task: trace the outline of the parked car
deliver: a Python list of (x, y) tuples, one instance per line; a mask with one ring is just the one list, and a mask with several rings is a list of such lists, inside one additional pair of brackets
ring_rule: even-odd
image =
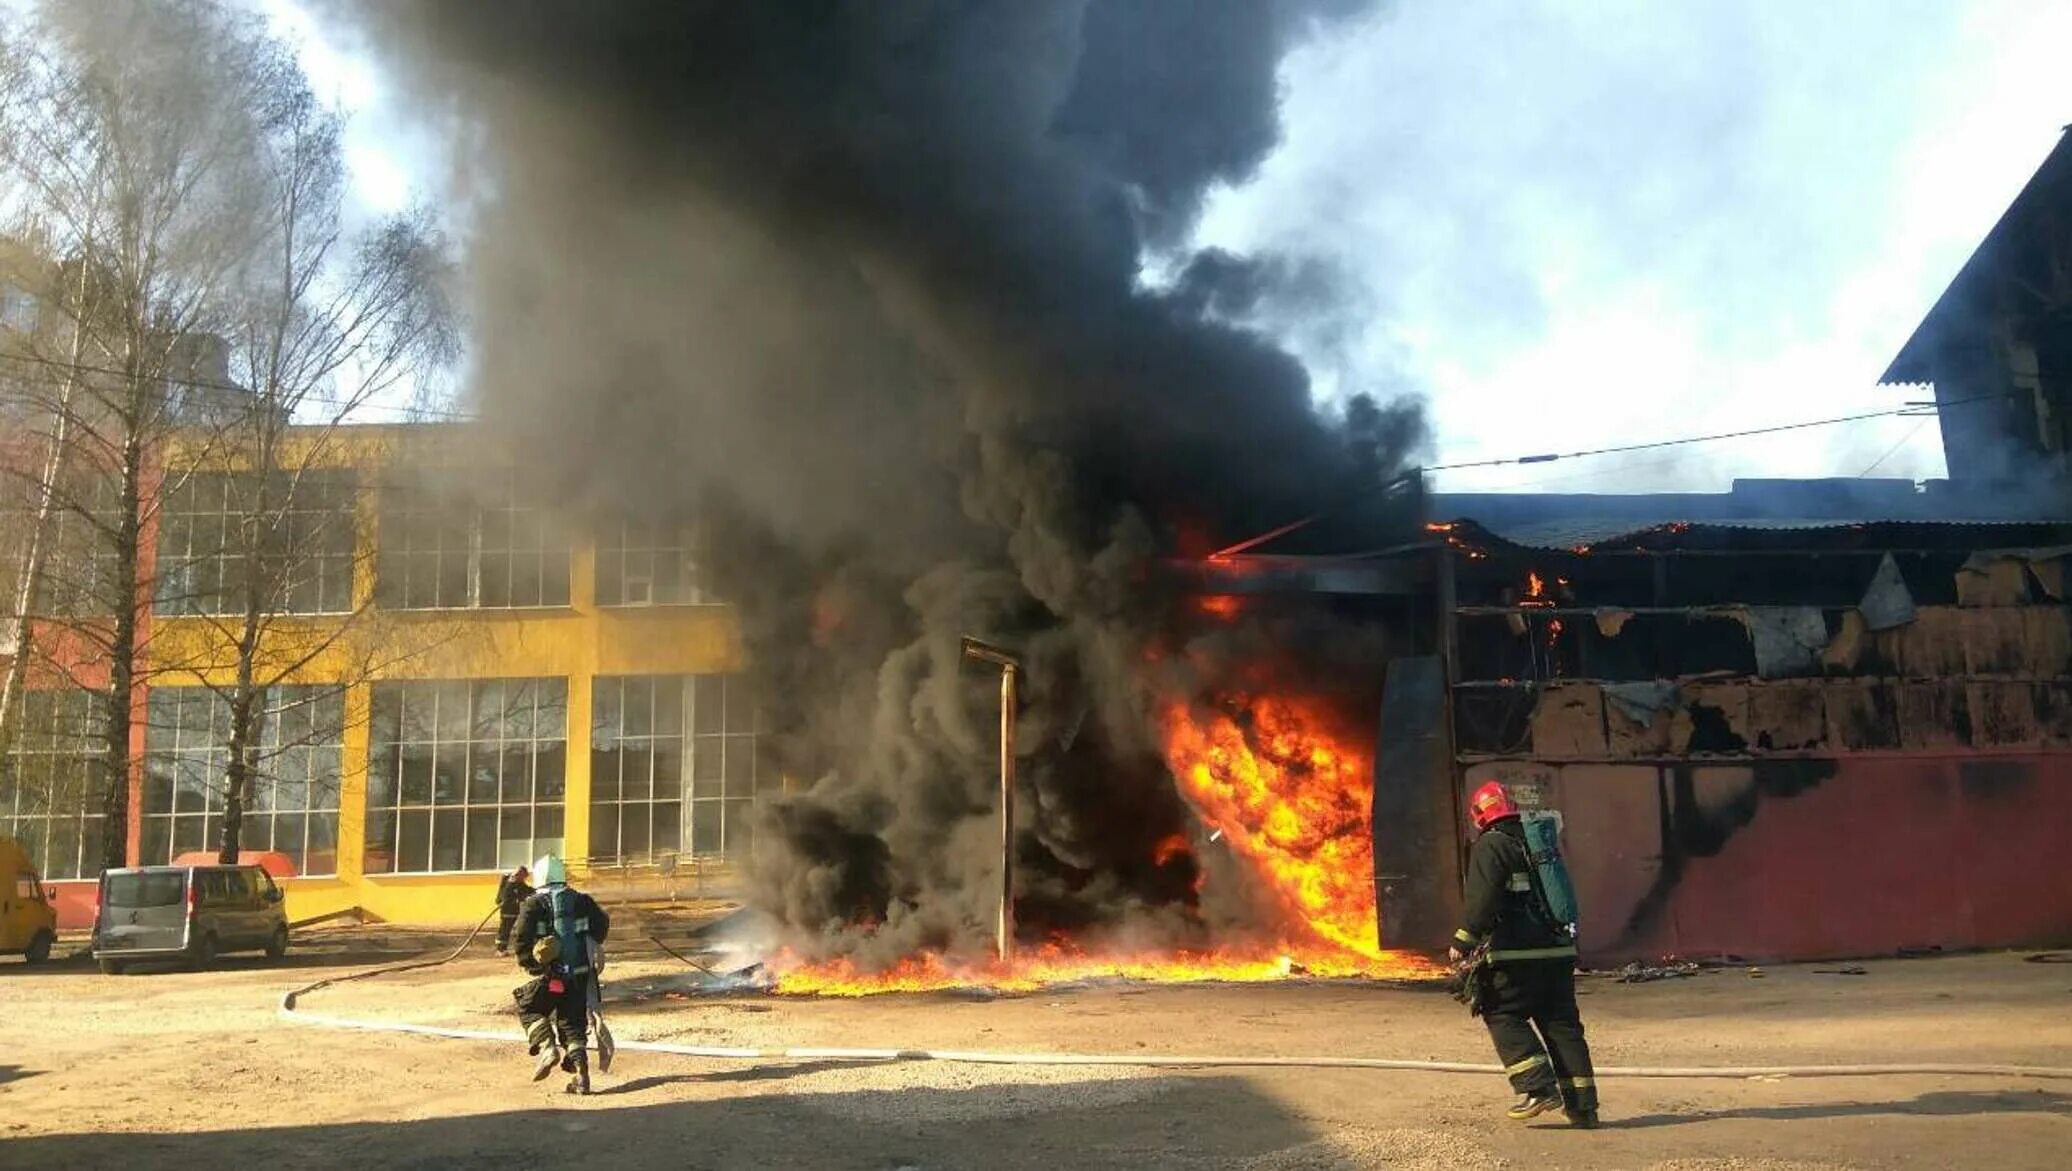
[(0, 954), (22, 954), (28, 963), (39, 963), (48, 958), (56, 937), (56, 911), (25, 850), (12, 839), (0, 839)]
[(290, 942), (282, 891), (262, 868), (256, 865), (216, 866), (197, 865), (126, 868), (104, 872), (93, 934), (93, 951), (103, 973), (118, 974), (131, 962), (176, 959), (204, 968), (225, 952), (261, 949), (272, 960), (283, 956)]

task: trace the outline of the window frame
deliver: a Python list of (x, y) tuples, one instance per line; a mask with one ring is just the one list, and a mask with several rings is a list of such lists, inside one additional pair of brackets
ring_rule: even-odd
[[(752, 852), (754, 808), (783, 790), (781, 778), (764, 760), (762, 721), (745, 674), (708, 674), (600, 676), (593, 678), (589, 856), (594, 864), (636, 865), (672, 854), (682, 859), (742, 861)], [(652, 845), (661, 836), (656, 812), (661, 805), (678, 807), (674, 851)], [(629, 809), (644, 811), (646, 850), (628, 850), (625, 831)], [(628, 760), (646, 761), (646, 796), (628, 796)], [(673, 758), (678, 772), (671, 796), (658, 795), (661, 761)], [(633, 688), (645, 688), (648, 713), (644, 722), (627, 714), (640, 708), (626, 701)], [(665, 721), (660, 700), (666, 686), (678, 696), (678, 711)], [(717, 845), (700, 849), (700, 838), (710, 832)], [(603, 776), (608, 760), (619, 770), (616, 776)], [(716, 717), (706, 714), (715, 698), (719, 706)], [(609, 843), (599, 837), (610, 824)], [(734, 767), (735, 753), (746, 763)]]
[[(531, 502), (510, 473), (501, 474), (494, 498), (485, 503), (481, 496), (441, 486), (436, 476), (429, 482), (385, 487), (377, 511), (373, 601), (378, 608), (398, 612), (514, 612), (571, 609), (573, 596), (572, 571), (575, 541), (570, 529), (548, 504)], [(506, 565), (505, 598), (511, 598), (518, 563), (525, 558), (536, 558), (538, 601), (525, 602), (485, 602), (484, 570), (496, 556)], [(413, 603), (413, 558), (434, 558), (430, 603)], [(462, 601), (450, 604), (440, 601), (448, 559), (463, 558)], [(442, 538), (432, 548), (418, 549), (413, 538), (421, 531), (435, 532)], [(465, 528), (465, 549), (448, 549), (444, 536)], [(537, 538), (522, 546), (511, 536), (524, 523)], [(502, 545), (490, 543), (500, 519), (504, 534)], [(426, 531), (411, 522), (429, 523)], [(453, 523), (459, 513), (464, 523)]]
[[(501, 873), (516, 859), (528, 863), (541, 852), (565, 850), (568, 764), (568, 688), (565, 676), (467, 678), (375, 682), (373, 726), (368, 739), (367, 784), (362, 842), (364, 875), (372, 878)], [(472, 827), (492, 811), (497, 822), (494, 846), (486, 865), (470, 865)], [(525, 809), (524, 858), (505, 854), (504, 836), (505, 810)], [(513, 752), (523, 752), (527, 772), (525, 801), (504, 800), (510, 782), (503, 774)], [(460, 829), (459, 866), (439, 867), (442, 816)], [(406, 850), (415, 853), (413, 820), (424, 828), (423, 867), (404, 868)], [(466, 711), (457, 718), (446, 710), (449, 693), (456, 688), (466, 693)], [(455, 796), (441, 797), (440, 761), (461, 765), (457, 776), (444, 782)], [(529, 707), (521, 718), (507, 701), (515, 687), (529, 692)], [(486, 717), (480, 703), (491, 687), (501, 696), (495, 718)], [(411, 797), (413, 764), (429, 761), (429, 774), (416, 779), (422, 799)], [(503, 734), (519, 719), (530, 722), (531, 731), (523, 737)], [(543, 811), (549, 811), (560, 832), (542, 835)], [(559, 776), (548, 781), (544, 763), (560, 758)], [(493, 786), (494, 798), (477, 797), (477, 787)], [(415, 713), (429, 698), (431, 713), (428, 720)], [(497, 771), (485, 780), (481, 770), (492, 762)], [(386, 864), (376, 865), (377, 849), (387, 852)], [(428, 735), (406, 736), (406, 728), (428, 731)], [(386, 820), (386, 840), (374, 836)], [(545, 735), (550, 714), (554, 731)]]
[[(338, 616), (353, 613), (355, 568), (358, 557), (358, 473), (352, 469), (310, 468), (268, 472), (280, 501), (269, 506), (265, 518), (277, 527), (260, 557), (275, 559), (281, 565), (279, 592), (263, 609), (269, 615)], [(251, 491), (261, 473), (233, 471), (191, 471), (165, 486), (160, 495), (151, 604), (154, 617), (228, 617), (242, 612), (242, 551), (232, 547), (232, 525), (247, 516), (237, 493)], [(314, 609), (299, 605), (296, 598), (305, 585), (313, 586), (317, 600)], [(203, 578), (213, 575), (214, 588), (194, 585), (191, 574), (204, 565)], [(197, 547), (194, 534), (212, 527), (217, 539)], [(213, 509), (192, 506), (204, 493), (213, 501)], [(167, 588), (178, 580), (186, 583), (180, 593), (168, 595)]]
[[(701, 557), (702, 537), (700, 528), (620, 518), (594, 525), (593, 596), (599, 609), (639, 609), (719, 605), (705, 587)], [(645, 577), (647, 596), (639, 601), (628, 598), (627, 584), (639, 576), (629, 572), (635, 558), (645, 558), (648, 568)], [(666, 556), (672, 565), (670, 597), (659, 596), (665, 576), (660, 568)]]
[[(85, 689), (31, 689), (22, 691), (18, 730), (8, 750), (14, 762), (4, 773), (5, 788), (0, 793), (0, 836), (12, 837), (22, 845), (36, 874), (52, 881), (95, 881), (108, 866), (99, 853), (105, 819), (104, 743), (106, 724), (105, 696)], [(52, 866), (54, 848), (67, 839), (58, 835), (60, 822), (77, 827), (77, 836), (70, 838), (71, 856), (66, 865)], [(79, 784), (75, 800), (62, 812), (55, 807), (60, 786), (68, 773)], [(42, 780), (41, 809), (35, 807), (38, 771)], [(43, 770), (35, 770), (30, 762), (48, 762)], [(38, 826), (41, 831), (32, 837), (28, 830)]]
[[(317, 684), (279, 686), (268, 690), (261, 719), (254, 784), (241, 818), (247, 848), (281, 852), (294, 860), (298, 877), (330, 878), (338, 876), (345, 768), (345, 693), (341, 686)], [(159, 684), (148, 690), (145, 719), (145, 748), (140, 761), (144, 775), (138, 810), (141, 865), (162, 865), (190, 849), (208, 850), (220, 837), (224, 801), (220, 783), (227, 765), (228, 702), (217, 689)], [(284, 847), (280, 842), (281, 825), (292, 820), (300, 825), (299, 841)], [(329, 853), (329, 867), (311, 869), (311, 855)], [(289, 739), (282, 724), (291, 718), (303, 733)], [(199, 705), (203, 723), (189, 724), (190, 705)], [(299, 776), (283, 776), (279, 769), (300, 761)], [(200, 823), (198, 839), (182, 823)], [(283, 793), (300, 789), (300, 795), (284, 802)], [(263, 824), (263, 838), (252, 832)]]

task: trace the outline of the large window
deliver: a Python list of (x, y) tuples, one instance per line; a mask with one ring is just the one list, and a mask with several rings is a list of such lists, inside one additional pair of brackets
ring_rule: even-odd
[[(69, 469), (53, 498), (53, 506), (44, 531), (44, 558), (30, 612), (50, 617), (85, 617), (113, 613), (127, 595), (118, 572), (114, 533), (120, 522), (119, 485), (114, 477), (95, 470)], [(31, 477), (14, 479), (0, 472), (0, 483), (9, 490), (1, 500), (0, 549), (14, 552), (0, 573), (7, 598), (12, 599), (19, 584), (19, 553), (34, 531), (39, 492)]]
[(106, 797), (104, 744), (105, 712), (101, 696), (86, 691), (33, 691), (23, 692), (17, 733), (0, 776), (0, 836), (17, 839), (45, 880), (94, 878), (102, 869), (103, 803)]
[(156, 609), (165, 614), (230, 614), (244, 611), (247, 541), (258, 554), (262, 612), (269, 614), (343, 613), (352, 610), (352, 578), (356, 542), (355, 479), (350, 472), (306, 471), (268, 475), (195, 473), (179, 478), (165, 493), (159, 533)]
[[(338, 689), (325, 687), (278, 687), (266, 692), (240, 833), (242, 849), (286, 853), (300, 875), (335, 874), (343, 730), (343, 697)], [(229, 705), (223, 696), (210, 688), (155, 686), (148, 700), (141, 862), (163, 865), (182, 853), (220, 848), (228, 761)]]
[(594, 684), (589, 858), (594, 862), (637, 862), (672, 853), (743, 856), (752, 845), (752, 803), (778, 786), (775, 770), (758, 768), (756, 713), (745, 678), (719, 675), (681, 677), (599, 677)]
[(473, 681), (387, 683), (374, 686), (366, 824), (366, 871), (411, 873), (496, 870), (529, 861), (542, 852), (562, 852), (566, 745), (566, 686), (562, 679), (507, 679)]
[(521, 488), (513, 476), (499, 476), (483, 496), (418, 484), (386, 491), (379, 523), (376, 598), (383, 607), (409, 609), (558, 607), (568, 605), (570, 541), (565, 529), (538, 498)]
[(596, 601), (602, 607), (700, 603), (707, 600), (703, 593), (691, 533), (682, 527), (622, 521), (599, 526), (596, 568)]

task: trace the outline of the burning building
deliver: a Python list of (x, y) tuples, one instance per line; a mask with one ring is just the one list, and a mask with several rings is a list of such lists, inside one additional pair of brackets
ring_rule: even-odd
[[(1860, 497), (1846, 513), (1820, 506), (1820, 484), (1742, 485), (1704, 510), (1670, 505), (1653, 520), (1589, 515), (1591, 497), (1561, 501), (1563, 516), (1528, 523), (1466, 498), (1440, 502), (1468, 517), (1452, 524), (1440, 585), (1448, 618), (1445, 681), (1421, 680), (1422, 716), (1445, 727), (1451, 792), (1502, 779), (1526, 802), (1559, 811), (1585, 910), (1584, 954), (1596, 962), (1673, 954), (1813, 958), (2048, 942), (2072, 936), (2072, 888), (2039, 888), (2032, 871), (2072, 807), (2072, 626), (2060, 580), (2072, 527), (2063, 521), (1921, 519), (1913, 484), (1851, 485)], [(1405, 925), (1444, 919), (1444, 890), (1397, 917)], [(1431, 847), (1447, 857), (1453, 838), (1435, 831)], [(1761, 507), (1795, 499), (1795, 517)], [(1865, 508), (1880, 493), (1892, 508)]]
[[(403, 83), (467, 125), (457, 148), (470, 179), (476, 429), (451, 440), (499, 458), (487, 497), (421, 505), (356, 486), (336, 506), (377, 513), (343, 595), (382, 610), (514, 610), (469, 624), (483, 653), (356, 684), (335, 746), (337, 875), (324, 894), (424, 919), (486, 894), (490, 870), (545, 845), (614, 865), (709, 847), (741, 862), (747, 891), (792, 948), (788, 987), (827, 991), (1050, 979), (1091, 970), (1186, 978), (1400, 970), (1454, 927), (1463, 785), (1497, 774), (1567, 820), (1594, 959), (1662, 951), (1800, 955), (2013, 941), (2064, 932), (2063, 902), (2008, 903), (2002, 864), (2063, 813), (2061, 528), (1939, 495), (1754, 484), (1717, 498), (1431, 498), (1388, 491), (1421, 435), (1417, 410), (1359, 399), (1320, 411), (1301, 364), (1246, 322), (1291, 290), (1277, 260), (1183, 253), (1206, 191), (1243, 178), (1277, 139), (1276, 72), (1288, 46), (1365, 6), (1351, 0), (1274, 0), (1203, 21), (1184, 3), (567, 3), (352, 7)], [(1012, 855), (1020, 961), (989, 971), (1002, 857), (992, 680), (964, 663), (965, 636), (1007, 647), (1022, 666)], [(1908, 896), (1886, 914), (1847, 901), (1869, 875)], [(362, 453), (384, 488), (425, 458)], [(1170, 283), (1147, 282), (1146, 255), (1174, 260)], [(1218, 555), (1230, 540), (1279, 530), (1276, 541)], [(557, 512), (610, 522), (573, 537)], [(636, 540), (627, 517), (669, 518)], [(1912, 859), (1947, 861), (1935, 887)]]

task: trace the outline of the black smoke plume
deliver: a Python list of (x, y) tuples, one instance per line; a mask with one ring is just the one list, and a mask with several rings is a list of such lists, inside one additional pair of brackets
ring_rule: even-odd
[(737, 606), (776, 761), (808, 787), (763, 822), (752, 865), (754, 897), (818, 952), (961, 947), (986, 936), (995, 870), (992, 680), (959, 659), (961, 633), (1021, 647), (1030, 665), (1022, 725), (1024, 917), (1031, 931), (1199, 923), (1190, 882), (1150, 863), (1156, 842), (1188, 822), (1155, 744), (1151, 688), (1202, 686), (1148, 664), (1175, 612), (1155, 565), (1375, 491), (1420, 432), (1414, 410), (1368, 403), (1320, 416), (1301, 365), (1242, 320), (1286, 268), (1219, 255), (1164, 292), (1141, 279), (1146, 250), (1181, 248), (1209, 189), (1244, 179), (1277, 140), (1277, 65), (1289, 45), (1358, 13), (1359, 3), (1283, 0), (1206, 5), (1177, 0), (892, 0), (420, 3), (347, 7), (425, 107), (449, 118), (472, 252), (478, 406), (561, 498), (701, 518), (710, 583)]

